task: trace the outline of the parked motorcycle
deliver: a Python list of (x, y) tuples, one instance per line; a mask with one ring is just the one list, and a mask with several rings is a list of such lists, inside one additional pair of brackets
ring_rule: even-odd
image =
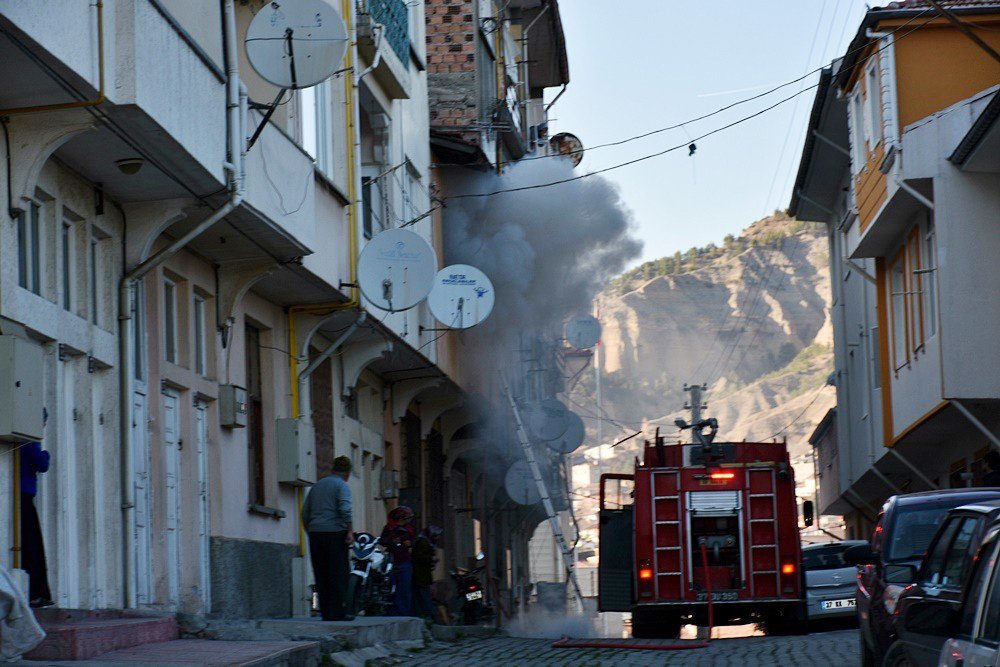
[(394, 591), (394, 587), (390, 579), (392, 564), (391, 556), (379, 543), (379, 539), (369, 533), (361, 532), (355, 534), (351, 553), (353, 563), (346, 591), (345, 610), (348, 615), (357, 615), (363, 612), (367, 616), (382, 615), (391, 603)]
[[(451, 571), (451, 576), (455, 582), (457, 593), (457, 604), (460, 608), (461, 617), (463, 625), (475, 625), (492, 620), (494, 613), (493, 608), (485, 602), (484, 589), (478, 574), (485, 568), (485, 563), (471, 570), (457, 569)], [(477, 561), (485, 560), (482, 553), (477, 556)]]

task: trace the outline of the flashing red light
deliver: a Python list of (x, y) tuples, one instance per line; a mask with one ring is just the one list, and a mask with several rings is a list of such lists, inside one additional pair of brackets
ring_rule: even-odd
[(651, 580), (653, 577), (653, 572), (651, 568), (643, 568), (639, 570), (639, 580)]
[(795, 566), (792, 562), (783, 564), (781, 569), (781, 573), (785, 575), (790, 575), (794, 574), (795, 570)]
[(735, 473), (729, 472), (715, 472), (710, 474), (710, 478), (714, 480), (731, 480), (735, 478)]

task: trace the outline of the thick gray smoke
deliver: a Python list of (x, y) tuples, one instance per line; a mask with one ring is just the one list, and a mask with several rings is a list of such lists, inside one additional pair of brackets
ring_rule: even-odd
[[(496, 306), (486, 322), (465, 334), (491, 346), (494, 353), (509, 354), (519, 331), (557, 333), (564, 319), (578, 313), (590, 311), (592, 298), (640, 252), (643, 245), (632, 235), (632, 216), (615, 185), (600, 176), (594, 176), (555, 186), (501, 194), (490, 197), (448, 200), (445, 215), (445, 253), (447, 263), (463, 263), (478, 267), (489, 276), (496, 290)], [(554, 158), (524, 162), (507, 169), (503, 175), (462, 171), (447, 178), (454, 185), (447, 195), (485, 192), (547, 183), (572, 177), (575, 171), (567, 159)]]

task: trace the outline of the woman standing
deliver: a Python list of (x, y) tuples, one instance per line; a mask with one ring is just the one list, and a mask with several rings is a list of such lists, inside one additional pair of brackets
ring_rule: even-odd
[(393, 560), (392, 579), (395, 589), (392, 605), (387, 609), (387, 616), (412, 616), (412, 575), (413, 569), (411, 551), (416, 535), (415, 530), (410, 524), (415, 513), (407, 506), (398, 506), (389, 513), (388, 521), (380, 536), (380, 541), (390, 552)]
[(433, 525), (427, 525), (417, 538), (412, 549), (413, 572), (412, 577), (414, 614), (425, 619), (433, 619), (434, 609), (430, 589), (433, 579), (437, 542), (443, 531), (440, 527)]

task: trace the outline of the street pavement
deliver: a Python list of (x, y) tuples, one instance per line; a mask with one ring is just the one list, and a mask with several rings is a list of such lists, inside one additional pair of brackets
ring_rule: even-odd
[[(676, 651), (657, 650), (552, 648), (553, 639), (532, 639), (512, 637), (496, 637), (488, 639), (468, 639), (445, 646), (439, 641), (400, 663), (414, 666), (455, 667), (468, 665), (506, 667), (546, 667), (550, 666), (581, 667), (637, 667), (671, 665), (700, 665), (750, 667), (767, 666), (852, 667), (859, 664), (857, 630), (837, 630), (793, 637), (776, 637), (756, 636), (714, 640), (708, 648)], [(641, 643), (656, 643), (643, 639)]]

